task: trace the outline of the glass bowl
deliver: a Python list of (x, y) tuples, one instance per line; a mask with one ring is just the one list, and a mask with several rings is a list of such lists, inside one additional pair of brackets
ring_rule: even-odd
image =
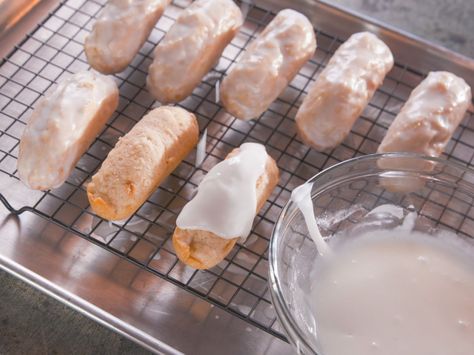
[[(319, 173), (308, 181), (313, 184), (311, 193), (317, 222), (323, 237), (328, 238), (343, 231), (355, 235), (355, 231), (364, 231), (373, 228), (393, 228), (408, 222), (414, 230), (431, 233), (443, 230), (452, 231), (469, 243), (474, 242), (474, 197), (474, 171), (459, 164), (441, 159), (423, 157), (408, 153), (390, 153), (369, 155), (352, 159), (338, 164)], [(269, 251), (271, 296), (280, 322), (298, 353), (322, 355), (316, 333), (317, 320), (313, 316), (303, 296), (304, 292), (309, 291), (312, 266), (318, 255), (315, 245), (309, 237), (307, 228), (302, 214), (291, 199), (281, 212), (272, 234)]]

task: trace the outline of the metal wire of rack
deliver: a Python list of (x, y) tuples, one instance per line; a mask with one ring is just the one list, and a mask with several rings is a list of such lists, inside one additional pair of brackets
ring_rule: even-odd
[[(191, 96), (178, 105), (196, 113), (201, 131), (208, 130), (207, 155), (201, 167), (194, 167), (195, 153), (190, 154), (136, 213), (126, 221), (110, 223), (97, 217), (90, 211), (84, 187), (119, 137), (126, 133), (146, 112), (157, 105), (145, 88), (145, 80), (153, 50), (184, 7), (183, 1), (175, 1), (167, 10), (147, 41), (129, 67), (115, 77), (120, 89), (120, 101), (118, 109), (64, 184), (60, 188), (42, 193), (29, 206), (15, 210), (5, 198), (1, 201), (14, 213), (31, 212), (57, 224), (66, 231), (76, 234), (220, 307), (279, 338), (285, 339), (271, 303), (267, 282), (268, 259), (267, 250), (271, 230), (292, 189), (323, 169), (346, 159), (375, 152), (389, 125), (412, 90), (425, 75), (398, 62), (354, 126), (349, 136), (339, 147), (327, 152), (317, 152), (306, 147), (296, 135), (293, 119), (310, 83), (315, 79), (342, 40), (317, 30), (318, 48), (314, 58), (307, 63), (284, 92), (258, 120), (242, 122), (229, 115), (216, 100), (216, 83), (235, 63), (246, 46), (275, 14), (251, 4), (242, 3), (248, 11), (245, 25), (224, 52), (219, 64), (204, 79)], [(209, 169), (224, 158), (228, 152), (245, 141), (262, 142), (280, 167), (281, 179), (277, 187), (256, 218), (251, 235), (244, 244), (237, 245), (222, 263), (208, 271), (196, 271), (180, 263), (175, 255), (170, 240), (178, 212), (190, 198), (199, 182)], [(84, 39), (105, 1), (63, 0), (0, 64), (0, 171), (3, 178), (18, 180), (16, 169), (19, 139), (36, 100), (57, 83), (72, 73), (89, 68), (82, 48)], [(474, 157), (474, 122), (472, 109), (455, 133), (446, 150), (445, 157), (470, 166)], [(455, 193), (449, 194), (440, 205), (440, 223), (452, 213), (448, 203)]]

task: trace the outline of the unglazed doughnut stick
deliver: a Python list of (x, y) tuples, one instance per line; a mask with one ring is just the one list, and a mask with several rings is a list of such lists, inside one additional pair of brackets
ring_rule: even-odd
[(472, 100), (471, 89), (464, 80), (448, 72), (431, 72), (412, 92), (403, 107), (390, 126), (378, 149), (378, 153), (393, 152), (413, 152), (433, 157), (437, 157), (442, 153), (455, 130), (462, 120)]
[(197, 120), (193, 114), (179, 107), (162, 106), (151, 111), (136, 124), (129, 133), (122, 137), (110, 152), (99, 170), (93, 177), (87, 188), (88, 199), (93, 210), (96, 214), (107, 220), (120, 220), (130, 217), (146, 200), (156, 189), (159, 185), (179, 164), (197, 144), (199, 131)]
[(149, 36), (153, 28), (161, 16), (165, 8), (172, 0), (109, 0), (93, 27), (92, 32), (86, 37), (84, 45), (85, 53), (89, 64), (96, 70), (105, 74), (111, 74), (121, 72), (128, 66), (144, 43)]
[(75, 74), (63, 81), (51, 92), (39, 100), (27, 124), (20, 141), (17, 165), (19, 176), (22, 182), (33, 189), (46, 190), (58, 187), (67, 179), (77, 162), (103, 128), (105, 124), (118, 105), (118, 89), (113, 79), (100, 74), (88, 71), (83, 71)]
[(227, 111), (238, 118), (246, 120), (260, 116), (280, 94), (301, 68), (314, 54), (316, 47), (316, 40), (312, 24), (305, 16), (293, 10), (286, 9), (279, 12), (258, 37), (250, 45), (241, 59), (222, 82), (221, 91), (222, 101)]
[(393, 56), (386, 44), (371, 33), (364, 32), (353, 35), (337, 49), (327, 65), (311, 87), (296, 115), (296, 126), (299, 135), (305, 143), (318, 150), (323, 150), (333, 148), (340, 144), (349, 133), (354, 123), (371, 99), (375, 91), (382, 83), (386, 75), (393, 66)]
[(239, 29), (243, 21), (241, 11), (232, 0), (196, 0), (182, 12), (163, 39), (155, 49), (153, 62), (150, 66), (147, 81), (147, 86), (152, 95), (159, 101), (163, 103), (179, 102), (189, 96), (202, 79), (211, 69), (215, 65), (227, 44), (231, 41)]
[(177, 219), (177, 225), (173, 237), (173, 245), (180, 260), (190, 266), (197, 269), (206, 269), (214, 266), (224, 259), (239, 239), (245, 240), (250, 232), (254, 218), (270, 195), (278, 182), (279, 176), (279, 171), (275, 161), (267, 154), (264, 145), (253, 143), (245, 143), (239, 148), (233, 150), (224, 161), (218, 164), (210, 170), (199, 186), (197, 195), (184, 207)]

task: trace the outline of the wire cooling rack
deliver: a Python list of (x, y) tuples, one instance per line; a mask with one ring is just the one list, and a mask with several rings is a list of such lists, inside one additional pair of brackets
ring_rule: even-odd
[[(224, 52), (219, 63), (186, 100), (178, 104), (195, 113), (202, 133), (207, 128), (207, 155), (201, 166), (195, 167), (195, 152), (191, 153), (134, 215), (125, 221), (110, 223), (95, 216), (89, 209), (85, 186), (120, 136), (124, 135), (147, 111), (158, 105), (146, 90), (145, 81), (153, 50), (188, 2), (176, 0), (166, 11), (137, 56), (125, 71), (114, 76), (121, 92), (119, 107), (102, 132), (79, 162), (67, 182), (59, 188), (39, 194), (26, 208), (16, 210), (3, 199), (4, 204), (16, 213), (27, 211), (37, 214), (131, 262), (278, 337), (284, 339), (283, 331), (276, 320), (267, 284), (268, 261), (267, 250), (271, 230), (292, 189), (323, 169), (346, 159), (375, 152), (389, 125), (414, 87), (423, 79), (425, 75), (400, 63), (395, 65), (343, 143), (334, 150), (321, 153), (307, 148), (295, 134), (294, 116), (311, 83), (343, 40), (317, 30), (318, 49), (315, 55), (301, 70), (284, 92), (259, 119), (248, 122), (239, 121), (227, 113), (216, 100), (216, 84), (234, 64), (249, 43), (275, 15), (271, 12), (248, 3), (239, 3), (247, 14), (245, 25)], [(195, 271), (178, 261), (171, 244), (171, 237), (178, 212), (190, 198), (204, 175), (234, 148), (247, 141), (263, 143), (280, 168), (281, 176), (279, 184), (256, 218), (252, 232), (244, 244), (236, 246), (224, 261), (209, 271)], [(36, 101), (59, 82), (75, 72), (89, 68), (83, 50), (83, 43), (105, 1), (66, 0), (61, 2), (50, 15), (31, 32), (0, 64), (0, 178), (18, 181), (16, 167), (19, 139)], [(445, 157), (470, 166), (474, 155), (474, 122), (472, 109), (455, 133), (446, 150)]]

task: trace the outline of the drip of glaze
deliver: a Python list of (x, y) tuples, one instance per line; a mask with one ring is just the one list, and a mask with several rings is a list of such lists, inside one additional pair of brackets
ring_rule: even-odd
[(218, 80), (216, 81), (215, 90), (215, 102), (218, 104), (220, 101), (220, 80)]
[(330, 249), (328, 245), (324, 240), (319, 230), (314, 213), (313, 205), (311, 197), (311, 192), (313, 183), (305, 183), (297, 187), (292, 191), (291, 195), (291, 199), (298, 207), (302, 213), (310, 235), (316, 246), (319, 254), (323, 256), (331, 253)]
[(203, 133), (197, 145), (196, 155), (195, 166), (196, 168), (200, 166), (203, 162), (206, 157), (207, 134), (207, 128), (206, 128)]

